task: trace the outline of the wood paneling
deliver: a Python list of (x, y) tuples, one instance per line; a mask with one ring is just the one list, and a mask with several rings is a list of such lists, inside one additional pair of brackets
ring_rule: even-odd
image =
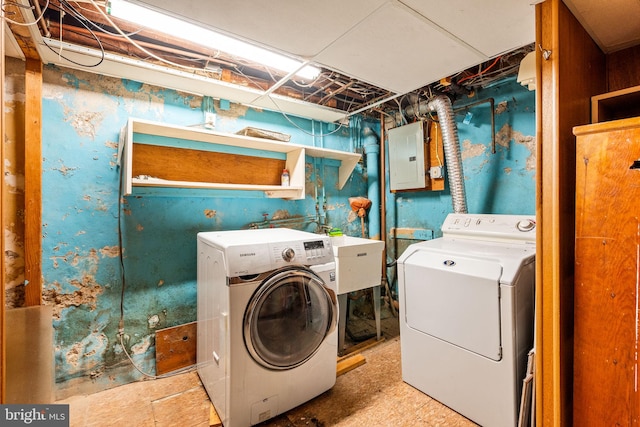
[(574, 426), (625, 426), (638, 425), (639, 415), (637, 383), (638, 379), (637, 340), (638, 321), (637, 310), (639, 300), (637, 279), (640, 268), (638, 249), (640, 242), (640, 170), (629, 168), (640, 156), (640, 118), (636, 118), (577, 128), (576, 205), (575, 296), (574, 322), (575, 338), (573, 404)]
[(631, 87), (640, 85), (640, 45), (609, 54), (607, 57), (607, 72), (608, 86), (607, 91), (610, 92)]
[(537, 37), (536, 45), (551, 52), (547, 61), (538, 53), (539, 71), (540, 75), (537, 94), (538, 130), (538, 169), (537, 220), (539, 225), (537, 240), (537, 339), (536, 366), (537, 424), (543, 426), (571, 426), (571, 408), (573, 337), (574, 211), (575, 201), (575, 139), (572, 133), (573, 126), (590, 123), (590, 98), (606, 89), (605, 56), (574, 17), (561, 0), (548, 0), (536, 6)]
[(41, 129), (42, 107), (42, 62), (38, 59), (27, 59), (25, 73), (25, 253), (25, 304), (29, 306), (42, 304), (42, 267), (41, 263), (42, 245), (42, 146)]

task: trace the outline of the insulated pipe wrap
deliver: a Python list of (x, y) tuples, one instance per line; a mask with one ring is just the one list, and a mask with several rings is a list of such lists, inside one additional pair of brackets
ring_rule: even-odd
[(441, 129), (450, 187), (452, 196), (452, 200), (454, 213), (467, 213), (466, 199), (464, 183), (464, 175), (462, 169), (462, 163), (457, 129), (454, 118), (455, 118), (451, 102), (449, 98), (443, 95), (440, 95), (433, 98), (428, 102), (427, 106), (430, 111), (436, 111)]

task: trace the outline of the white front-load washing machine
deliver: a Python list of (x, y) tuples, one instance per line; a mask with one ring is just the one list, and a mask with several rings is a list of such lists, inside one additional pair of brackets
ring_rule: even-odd
[(488, 427), (513, 427), (517, 425), (522, 386), (527, 369), (528, 352), (533, 348), (534, 322), (535, 247), (535, 217), (516, 215), (491, 215), (449, 214), (442, 226), (443, 237), (409, 246), (397, 261), (400, 305), (400, 331), (402, 375), (404, 381), (479, 424)]
[(197, 371), (222, 422), (225, 427), (244, 427), (262, 422), (306, 402), (333, 387), (336, 380), (337, 338), (337, 305), (334, 256), (329, 237), (286, 228), (272, 228), (198, 233), (197, 310)]

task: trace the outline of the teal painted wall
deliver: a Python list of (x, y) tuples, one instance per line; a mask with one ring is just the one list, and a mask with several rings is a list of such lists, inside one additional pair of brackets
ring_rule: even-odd
[[(473, 97), (462, 97), (452, 104), (459, 137), (468, 213), (518, 214), (535, 215), (535, 176), (536, 154), (535, 127), (535, 91), (529, 91), (515, 81), (514, 76), (485, 89), (478, 90)], [(433, 237), (442, 236), (440, 229), (447, 215), (453, 211), (451, 196), (447, 179), (444, 191), (414, 191), (391, 193), (387, 187), (387, 229), (394, 228), (425, 229), (433, 231)], [(416, 241), (387, 239), (389, 262), (398, 257), (407, 246)], [(496, 154), (491, 151), (491, 108), (489, 103), (483, 102), (468, 109), (464, 107), (490, 99), (494, 99), (495, 111)], [(389, 278), (397, 286), (392, 269)]]
[[(179, 190), (153, 195), (120, 197), (119, 192), (119, 169), (117, 159), (119, 131), (131, 117), (189, 126), (204, 123), (202, 97), (91, 74), (45, 66), (43, 96), (43, 269), (45, 302), (54, 306), (54, 320), (57, 393), (59, 397), (77, 393), (91, 392), (139, 379), (142, 375), (126, 360), (117, 336), (120, 313), (123, 279), (126, 285), (123, 305), (126, 349), (142, 370), (155, 374), (154, 332), (159, 329), (196, 321), (196, 232), (248, 228), (251, 224), (281, 218), (322, 216), (325, 224), (343, 229), (346, 234), (360, 235), (360, 224), (348, 202), (348, 197), (366, 195), (366, 175), (360, 163), (343, 189), (337, 190), (338, 165), (335, 161), (306, 159), (306, 200), (267, 199), (262, 192)], [(232, 133), (249, 126), (290, 134), (292, 142), (353, 152), (354, 129), (261, 111), (233, 104), (222, 110), (216, 101), (216, 130)], [(316, 223), (301, 221), (288, 226), (309, 231), (316, 231)], [(326, 200), (319, 200), (317, 212), (315, 193)], [(119, 262), (122, 249), (124, 276)], [(122, 233), (122, 246), (119, 239), (119, 229)]]
[[(359, 163), (343, 190), (337, 190), (337, 164), (308, 159), (307, 166), (307, 199), (298, 201), (269, 199), (259, 192), (212, 192), (206, 197), (192, 190), (153, 195), (120, 197), (117, 158), (119, 131), (130, 116), (186, 126), (203, 124), (202, 97), (112, 78), (48, 66), (44, 69), (43, 106), (43, 270), (45, 302), (54, 307), (54, 320), (57, 394), (59, 398), (78, 393), (90, 393), (142, 378), (125, 357), (117, 339), (123, 280), (126, 284), (123, 306), (127, 349), (142, 370), (154, 374), (154, 331), (196, 320), (196, 267), (195, 234), (200, 231), (246, 228), (267, 218), (316, 217), (316, 191), (327, 198), (318, 202), (318, 212), (328, 225), (340, 228), (348, 235), (360, 236), (360, 223), (348, 203), (349, 196), (366, 196), (369, 185), (365, 168)], [(465, 104), (493, 96), (496, 104), (497, 154), (491, 154), (488, 105), (470, 108), (473, 118), (466, 124), (464, 111), (456, 117), (460, 137), (469, 213), (535, 213), (535, 128), (534, 95), (510, 79), (478, 93), (474, 99), (464, 99)], [(249, 126), (290, 134), (292, 142), (347, 151), (362, 151), (361, 128), (369, 126), (379, 133), (378, 124), (354, 121), (358, 126), (336, 129), (336, 125), (289, 117), (296, 127), (280, 113), (256, 110), (233, 104), (223, 110), (216, 102), (217, 130), (232, 133)], [(392, 227), (427, 228), (437, 232), (452, 207), (448, 188), (441, 192), (408, 192), (395, 195), (387, 191), (387, 234)], [(316, 224), (304, 222), (292, 226), (314, 232)], [(121, 251), (124, 263), (124, 277), (120, 262)], [(392, 246), (389, 259), (396, 256)]]

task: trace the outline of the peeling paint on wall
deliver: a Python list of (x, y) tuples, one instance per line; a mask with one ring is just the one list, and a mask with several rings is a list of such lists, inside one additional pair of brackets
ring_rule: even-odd
[(234, 103), (229, 103), (229, 108), (225, 109), (221, 108), (220, 104), (220, 100), (214, 100), (214, 104), (216, 113), (220, 119), (227, 120), (231, 120), (236, 119), (240, 117), (246, 116), (249, 108), (240, 104)]
[(100, 252), (103, 257), (109, 257), (114, 258), (119, 256), (120, 254), (120, 248), (116, 246), (112, 246), (110, 247), (104, 247), (100, 249)]
[(71, 116), (66, 119), (66, 121), (69, 121), (74, 129), (75, 129), (79, 136), (83, 137), (84, 136), (88, 137), (92, 140), (96, 139), (95, 138), (96, 127), (99, 126), (102, 120), (102, 114), (97, 113), (93, 112), (79, 112)]
[[(220, 191), (206, 194), (189, 189), (180, 189), (169, 196), (161, 195), (119, 197), (120, 171), (117, 160), (119, 131), (130, 117), (190, 126), (204, 123), (201, 97), (133, 82), (46, 66), (43, 72), (43, 194), (43, 274), (45, 303), (54, 307), (54, 325), (56, 348), (56, 386), (59, 398), (79, 391), (94, 392), (135, 380), (141, 376), (124, 356), (126, 349), (145, 371), (154, 371), (154, 330), (196, 321), (196, 233), (204, 231), (246, 228), (248, 224), (264, 220), (263, 213), (270, 212), (273, 219), (293, 219), (288, 225), (315, 231), (316, 224), (306, 219), (317, 215), (313, 198), (294, 201), (266, 198), (262, 192)], [(322, 144), (327, 148), (341, 150), (350, 149), (349, 134), (337, 133), (316, 141), (311, 135), (312, 121), (297, 118), (295, 127), (282, 114), (257, 110), (231, 103), (224, 110), (216, 100), (216, 130), (232, 133), (249, 126), (290, 134), (294, 143), (312, 145)], [(336, 190), (338, 166), (325, 165), (313, 174), (313, 180), (326, 186), (327, 205), (333, 208), (326, 217), (345, 232), (359, 235), (359, 222), (352, 227), (344, 222), (350, 209), (345, 202), (351, 194), (366, 194), (366, 182), (359, 167), (341, 192)], [(124, 293), (124, 349), (118, 337), (121, 298)], [(315, 132), (329, 134), (328, 125), (314, 122)], [(314, 188), (310, 181), (306, 188)]]
[(148, 320), (148, 324), (150, 329), (155, 329), (158, 325), (160, 323), (160, 319), (158, 315), (152, 315)]
[[(469, 213), (535, 214), (535, 168), (536, 145), (535, 136), (535, 93), (527, 91), (512, 78), (486, 89), (477, 90), (474, 99), (461, 99), (454, 103), (454, 110), (462, 112), (455, 117), (460, 141), (466, 198)], [(434, 237), (441, 237), (441, 227), (447, 215), (453, 211), (447, 178), (444, 192), (406, 192), (394, 195), (388, 192), (387, 221), (397, 220), (396, 228), (420, 228), (434, 230)], [(492, 154), (491, 110), (482, 102), (491, 98), (495, 101), (495, 116), (496, 152)], [(400, 254), (393, 254), (394, 242), (388, 242), (391, 256), (397, 258)], [(474, 113), (471, 120), (465, 120), (467, 111)], [(464, 105), (477, 104), (468, 109)]]
[(2, 106), (5, 117), (3, 132), (4, 156), (2, 160), (4, 167), (4, 175), (2, 183), (4, 187), (4, 196), (2, 213), (5, 226), (3, 233), (5, 244), (4, 263), (6, 281), (4, 285), (5, 299), (5, 307), (10, 308), (22, 307), (25, 303), (24, 274), (25, 270), (24, 247), (24, 211), (25, 207), (24, 192), (24, 109), (25, 95), (24, 62), (8, 56), (5, 60), (4, 93), (4, 105)]
[(474, 144), (469, 140), (464, 140), (462, 144), (461, 156), (463, 161), (475, 157), (483, 156), (485, 154), (487, 147), (483, 144)]
[(24, 249), (22, 241), (17, 239), (24, 237), (10, 231), (8, 227), (5, 231), (5, 252), (4, 257), (6, 270), (5, 275), (6, 282), (4, 287), (7, 308), (15, 308), (24, 306), (25, 298), (24, 278), (25, 268)]
[(60, 158), (59, 162), (61, 166), (56, 168), (51, 169), (59, 172), (64, 176), (68, 175), (70, 171), (73, 171), (79, 169), (76, 167), (68, 167), (64, 165), (61, 159)]
[(12, 172), (14, 169), (9, 159), (5, 159), (5, 167), (4, 180), (8, 193), (13, 194), (23, 194), (24, 190), (24, 173), (14, 173)]
[(527, 170), (534, 171), (536, 164), (536, 140), (534, 136), (526, 135), (518, 131), (513, 130), (509, 124), (505, 124), (496, 134), (496, 144), (508, 148), (511, 140), (518, 144), (525, 146), (531, 155), (527, 158), (526, 165)]
[(278, 210), (274, 212), (271, 219), (274, 220), (284, 219), (291, 218), (291, 217), (290, 213), (286, 210)]
[(85, 276), (80, 280), (71, 280), (69, 284), (78, 290), (70, 293), (64, 293), (62, 284), (55, 282), (48, 288), (43, 290), (43, 301), (49, 305), (53, 305), (53, 315), (55, 319), (60, 319), (63, 310), (73, 306), (76, 307), (83, 305), (87, 306), (91, 310), (97, 309), (97, 300), (99, 295), (103, 293), (103, 287), (95, 282), (95, 279), (89, 276)]
[(154, 335), (147, 335), (141, 339), (137, 344), (131, 346), (131, 350), (132, 354), (137, 355), (143, 354), (147, 352), (151, 347), (154, 342)]
[(92, 371), (100, 366), (102, 357), (107, 350), (107, 346), (109, 341), (106, 335), (100, 331), (95, 331), (86, 336), (80, 341), (74, 343), (68, 346), (63, 346), (58, 348), (58, 354), (64, 355), (64, 365), (65, 370), (68, 375), (73, 375), (87, 371)]

